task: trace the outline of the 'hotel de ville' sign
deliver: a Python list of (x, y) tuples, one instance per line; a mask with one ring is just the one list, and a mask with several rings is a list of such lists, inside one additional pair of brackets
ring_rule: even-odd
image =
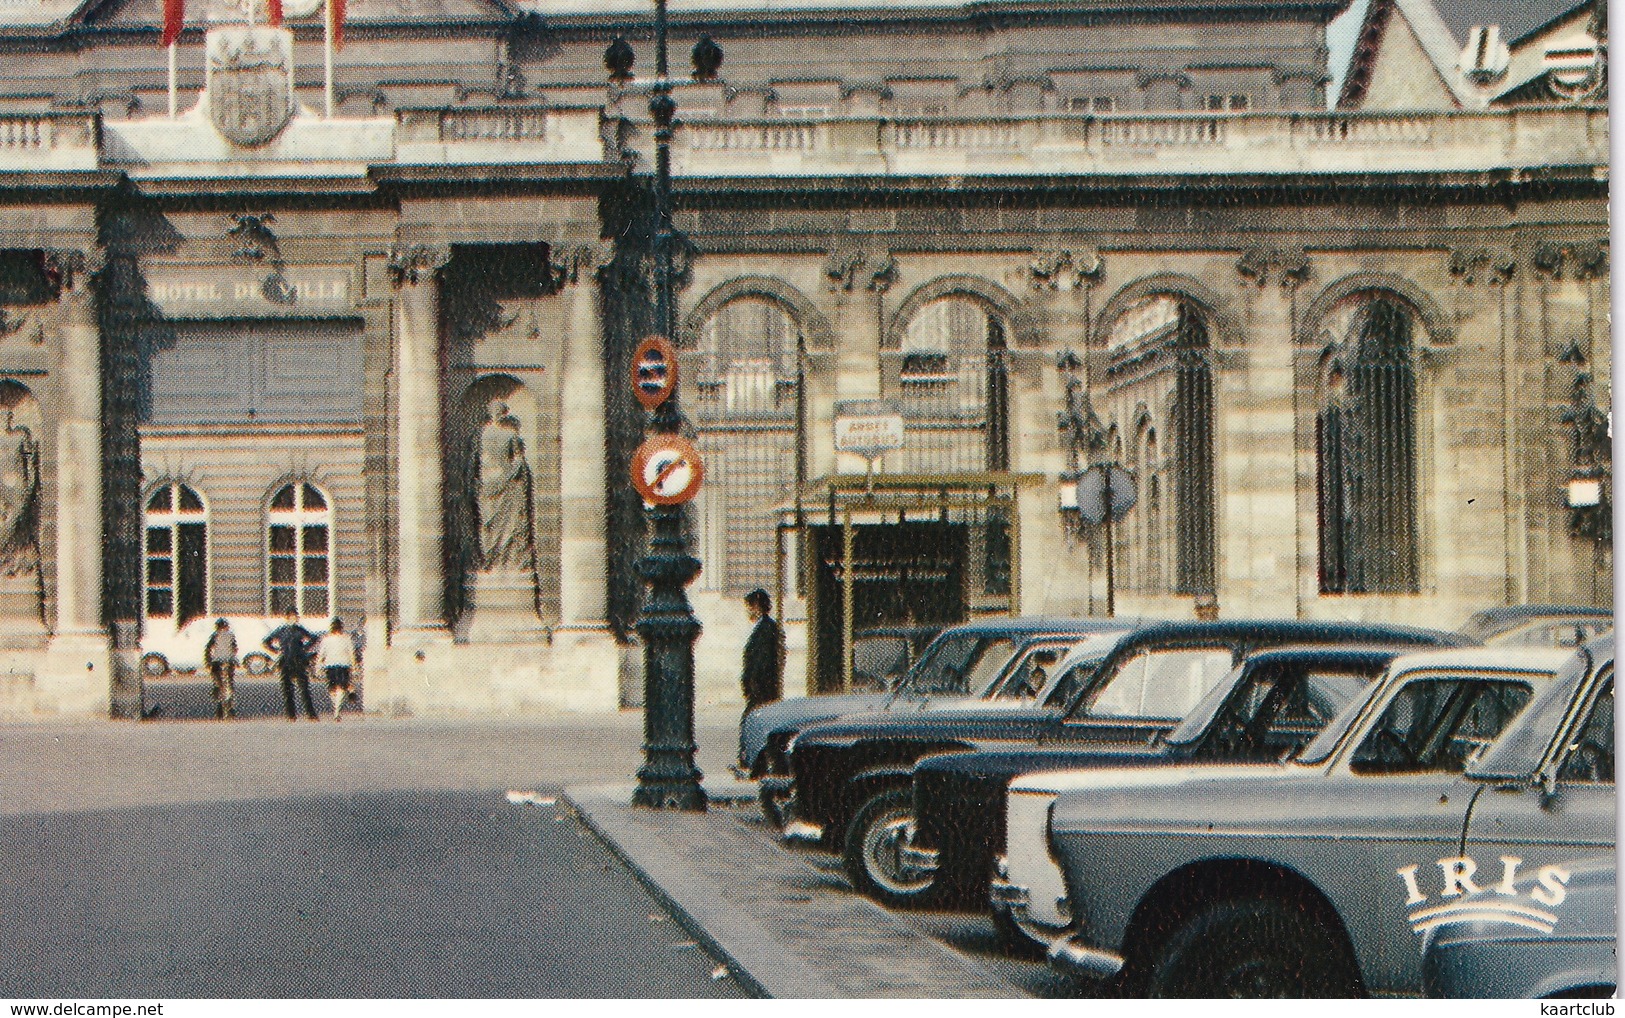
[(286, 29), (257, 26), (222, 26), (211, 28), (207, 33), (206, 104), (210, 121), (223, 136), (238, 146), (251, 147), (266, 144), (278, 135), (294, 113), (292, 33)]

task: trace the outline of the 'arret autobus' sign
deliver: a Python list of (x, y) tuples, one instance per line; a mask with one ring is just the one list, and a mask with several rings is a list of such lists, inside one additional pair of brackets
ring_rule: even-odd
[(148, 266), (145, 273), (147, 298), (169, 319), (185, 319), (244, 317), (341, 317), (356, 314), (352, 269), (348, 266), (292, 266), (279, 270), (268, 264), (258, 265), (176, 266)]
[(888, 451), (903, 447), (905, 438), (904, 418), (897, 404), (890, 401), (841, 401), (836, 404), (834, 426), (835, 447), (838, 451), (856, 454), (872, 461)]

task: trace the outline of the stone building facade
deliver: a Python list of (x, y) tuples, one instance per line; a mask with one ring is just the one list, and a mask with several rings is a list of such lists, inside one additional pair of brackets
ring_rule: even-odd
[[(1571, 102), (1500, 109), (1326, 112), (1325, 30), (1339, 3), (1021, 5), (1021, 11), (855, 2), (847, 7), (674, 5), (674, 54), (708, 33), (727, 53), (720, 81), (679, 85), (676, 138), (683, 406), (708, 472), (690, 527), (705, 568), (690, 593), (707, 628), (698, 648), (701, 705), (736, 701), (742, 593), (762, 585), (785, 601), (795, 666), (812, 687), (840, 684), (838, 629), (999, 614), (1103, 612), (1107, 536), (1062, 505), (1078, 469), (1115, 461), (1135, 476), (1139, 501), (1112, 534), (1118, 612), (1186, 617), (1196, 595), (1215, 594), (1225, 615), (1389, 619), (1453, 627), (1474, 609), (1526, 601), (1611, 604), (1611, 545), (1562, 500), (1568, 480), (1604, 469), (1573, 424), (1609, 403), (1606, 109)], [(601, 54), (620, 35), (653, 64), (641, 3), (352, 0), (330, 117), (323, 112), (320, 13), (273, 31), (239, 0), (194, 3), (177, 52), (177, 110), (169, 114), (158, 0), (65, 0), (5, 18), (0, 137), (0, 404), (8, 410), (0, 638), (8, 652), (0, 700), (9, 712), (139, 712), (141, 637), (199, 616), (282, 613), (362, 624), (370, 709), (488, 713), (610, 709), (637, 698), (626, 682), (643, 509), (624, 478), (642, 420), (627, 383), (631, 348), (649, 329), (648, 119), (641, 85), (606, 86)], [(885, 400), (905, 417), (906, 443), (874, 464), (835, 449), (834, 419), (847, 401)]]

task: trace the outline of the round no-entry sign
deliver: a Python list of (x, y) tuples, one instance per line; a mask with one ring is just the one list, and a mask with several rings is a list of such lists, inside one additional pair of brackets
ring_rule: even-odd
[(658, 505), (674, 505), (688, 502), (697, 495), (704, 473), (701, 457), (692, 444), (679, 436), (661, 434), (648, 437), (633, 455), (630, 472), (633, 485), (646, 502)]
[(678, 374), (676, 349), (665, 336), (653, 335), (642, 340), (634, 352), (632, 364), (632, 383), (636, 398), (648, 410), (653, 411), (668, 399), (676, 387)]

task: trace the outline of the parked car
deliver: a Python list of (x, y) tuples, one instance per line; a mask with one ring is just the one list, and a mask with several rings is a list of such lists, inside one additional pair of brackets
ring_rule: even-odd
[(1352, 700), (1363, 699), (1392, 660), (1409, 648), (1354, 646), (1293, 647), (1261, 651), (1242, 660), (1185, 717), (1165, 738), (1134, 746), (1058, 747), (1041, 743), (1015, 750), (936, 755), (922, 759), (913, 771), (913, 822), (899, 850), (896, 871), (873, 875), (887, 904), (925, 903), (987, 911), (988, 885), (996, 853), (1005, 842), (1005, 792), (1010, 781), (1021, 774), (1082, 768), (1274, 761), (1298, 751)]
[(841, 855), (855, 887), (877, 897), (907, 892), (894, 878), (899, 869), (898, 850), (913, 818), (912, 771), (917, 761), (932, 754), (988, 749), (1029, 748), (1040, 741), (1053, 746), (1145, 745), (1151, 737), (1166, 733), (1247, 654), (1263, 648), (1298, 643), (1374, 642), (1447, 647), (1464, 641), (1451, 634), (1400, 626), (1284, 620), (1151, 623), (1127, 635), (1086, 668), (1061, 675), (1060, 695), (1008, 709), (965, 708), (930, 712), (856, 715), (805, 728), (788, 751), (797, 824), (785, 827), (786, 839)]
[(1614, 623), (1612, 610), (1574, 606), (1539, 605), (1523, 605), (1488, 609), (1476, 613), (1468, 619), (1459, 632), (1487, 645), (1554, 647), (1577, 647), (1613, 630)]
[[(176, 631), (157, 621), (150, 624), (142, 639), (141, 667), (145, 678), (158, 679), (172, 672), (190, 673), (204, 668), (204, 651), (215, 629), (218, 615), (192, 619)], [(269, 633), (282, 623), (282, 619), (244, 616), (225, 616), (236, 638), (239, 656), (238, 666), (251, 675), (263, 675), (270, 671), (274, 662), (272, 656), (265, 651), (262, 642)]]
[[(1426, 996), (1438, 998), (1613, 998), (1618, 978), (1616, 857), (1612, 854), (1567, 864), (1564, 900), (1551, 911), (1558, 913), (1556, 921), (1508, 910), (1502, 888), (1483, 888), (1463, 899), (1462, 905), (1474, 907), (1476, 916), (1428, 928), (1423, 937), (1423, 983)], [(1536, 888), (1532, 875), (1516, 883), (1514, 898), (1527, 898)]]
[(764, 813), (775, 826), (783, 823), (789, 781), (783, 747), (806, 726), (850, 714), (873, 711), (904, 710), (912, 712), (943, 709), (979, 701), (992, 705), (1021, 706), (1021, 696), (1005, 697), (1007, 671), (1011, 664), (1042, 648), (1060, 649), (1090, 634), (1124, 632), (1136, 626), (1137, 620), (1022, 617), (987, 620), (951, 627), (936, 637), (904, 676), (888, 692), (869, 692), (790, 698), (750, 711), (741, 722), (739, 759), (735, 771), (742, 777), (762, 780), (761, 794)]
[(1510, 887), (1520, 874), (1536, 876), (1536, 890), (1508, 904), (1515, 911), (1562, 899), (1565, 861), (1612, 850), (1615, 826), (1611, 738), (1604, 747), (1599, 730), (1612, 731), (1612, 639), (1575, 652), (1500, 648), (1421, 653), (1396, 659), (1376, 696), (1339, 716), (1292, 762), (1211, 770), (1190, 767), (1050, 773), (1012, 781), (1007, 801), (1008, 855), (994, 898), (1022, 925), (1069, 930), (1049, 947), (1052, 964), (1077, 976), (1119, 977), (1127, 988), (1162, 996), (1335, 996), (1421, 992), (1419, 934), (1431, 924), (1472, 916), (1457, 900), (1483, 886)]

